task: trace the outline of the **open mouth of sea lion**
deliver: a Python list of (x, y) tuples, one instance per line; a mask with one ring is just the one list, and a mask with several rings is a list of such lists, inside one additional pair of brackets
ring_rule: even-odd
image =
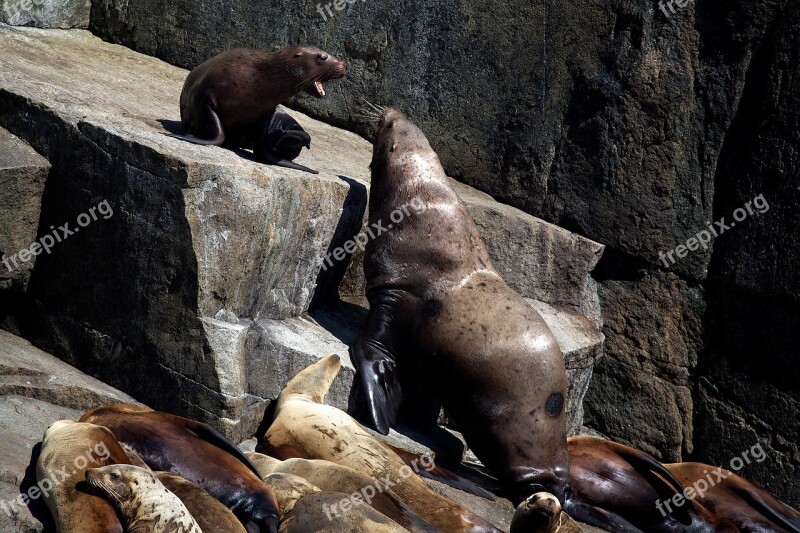
[(346, 67), (339, 65), (332, 68), (317, 78), (313, 80), (311, 84), (306, 88), (306, 92), (318, 98), (323, 98), (326, 94), (324, 83), (336, 79), (343, 77), (346, 73)]

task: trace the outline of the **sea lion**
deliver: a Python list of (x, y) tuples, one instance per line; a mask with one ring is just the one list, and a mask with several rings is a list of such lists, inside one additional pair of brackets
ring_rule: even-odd
[(273, 53), (243, 48), (228, 50), (206, 61), (191, 71), (184, 84), (180, 99), (181, 119), (185, 135), (170, 135), (197, 144), (239, 146), (244, 142), (255, 142), (279, 105), (302, 90), (320, 98), (325, 96), (324, 83), (344, 76), (348, 72), (345, 63), (317, 48), (305, 46), (292, 46)]
[(699, 463), (686, 462), (663, 465), (687, 488), (692, 488), (694, 499), (719, 517), (730, 520), (744, 533), (765, 533), (785, 530), (794, 533), (800, 533), (800, 512), (782, 502), (757, 485), (727, 470)]
[(303, 147), (310, 148), (310, 136), (295, 119), (288, 114), (283, 108), (278, 107), (269, 119), (262, 122), (262, 126), (254, 142), (253, 153), (257, 160), (270, 164), (317, 174), (317, 171), (293, 162), (300, 154)]
[(696, 502), (686, 501), (670, 513), (659, 510), (659, 504), (670, 500), (684, 491), (683, 485), (660, 463), (647, 453), (612, 441), (586, 436), (579, 436), (568, 439), (568, 447), (572, 493), (563, 507), (566, 512), (576, 520), (608, 530), (629, 533), (686, 533), (727, 532), (734, 533), (738, 531), (732, 523), (715, 515)]
[(151, 469), (158, 471), (168, 471), (200, 485), (234, 512), (246, 527), (252, 522), (263, 532), (275, 533), (280, 512), (272, 490), (261, 479), (258, 472), (240, 450), (217, 431), (205, 424), (177, 416), (127, 404), (117, 404), (88, 411), (81, 417), (81, 421), (90, 422), (108, 427), (120, 441), (130, 446)]
[(53, 424), (45, 431), (40, 454), (36, 464), (37, 486), (53, 516), (58, 533), (123, 533), (123, 528), (113, 507), (103, 498), (78, 490), (76, 485), (83, 480), (86, 468), (128, 463), (128, 458), (111, 432), (107, 428), (87, 423), (80, 423), (70, 420), (61, 420)]
[(407, 530), (416, 533), (434, 533), (438, 530), (411, 510), (391, 489), (379, 491), (374, 489), (375, 479), (352, 468), (323, 460), (311, 460), (298, 458), (281, 461), (257, 452), (246, 452), (247, 456), (264, 477), (274, 473), (292, 474), (301, 478), (325, 492), (337, 492), (349, 494), (362, 494), (366, 503), (397, 523)]
[(445, 532), (499, 532), (495, 527), (466, 509), (430, 489), (399, 456), (371, 435), (347, 413), (322, 403), (341, 366), (338, 354), (323, 358), (303, 370), (290, 380), (277, 400), (274, 418), (262, 441), (262, 451), (278, 459), (304, 458), (326, 460), (358, 470), (377, 481), (381, 488), (391, 488), (403, 502), (429, 523)]
[(510, 526), (510, 533), (581, 533), (582, 529), (576, 522), (563, 511), (559, 501), (554, 495), (547, 493), (536, 493), (528, 498), (517, 507)]
[[(558, 343), (539, 313), (505, 283), (494, 268), (474, 222), (450, 184), (438, 158), (422, 132), (397, 109), (387, 108), (381, 115), (373, 151), (369, 216), (370, 227), (386, 229), (366, 244), (364, 267), (370, 308), (366, 323), (352, 350), (372, 424), (384, 435), (395, 425), (405, 389), (400, 382), (416, 383), (441, 402), (478, 458), (506, 486), (517, 504), (536, 492), (551, 492), (563, 502), (569, 481), (566, 448), (566, 423), (565, 419), (566, 371)], [(432, 423), (415, 416), (418, 423)]]
[[(265, 482), (273, 488), (282, 510), (282, 516), (279, 533), (307, 533), (337, 531), (345, 531), (349, 533), (404, 533), (406, 530), (362, 501), (353, 501), (350, 495), (340, 492), (325, 492), (302, 478), (293, 474), (279, 473), (271, 473), (264, 477)], [(344, 501), (348, 502), (347, 511), (337, 510)]]
[(106, 498), (115, 508), (125, 523), (125, 531), (131, 533), (204, 533), (181, 500), (161, 483), (152, 472), (133, 465), (111, 465), (100, 468), (87, 469), (85, 473), (86, 482), (100, 495)]
[(155, 477), (171, 492), (181, 500), (200, 527), (203, 533), (247, 533), (247, 531), (232, 512), (220, 502), (201, 487), (177, 475), (166, 472), (154, 472)]

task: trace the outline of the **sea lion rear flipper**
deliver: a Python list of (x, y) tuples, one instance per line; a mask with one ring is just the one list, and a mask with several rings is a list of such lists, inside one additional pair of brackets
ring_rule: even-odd
[(440, 482), (468, 493), (493, 501), (495, 500), (494, 495), (468, 480), (443, 467), (433, 465), (429, 468), (425, 467), (424, 462), (421, 456), (390, 444), (383, 442), (383, 444), (394, 452), (410, 467), (420, 476)]
[(314, 174), (319, 174), (318, 171), (293, 162), (286, 159), (280, 158), (271, 153), (265, 153), (258, 158), (263, 162), (269, 164), (291, 169), (303, 171)]

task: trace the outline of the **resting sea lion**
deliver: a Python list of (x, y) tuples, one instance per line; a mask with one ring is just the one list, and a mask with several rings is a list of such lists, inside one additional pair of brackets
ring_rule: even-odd
[(54, 519), (58, 533), (122, 533), (123, 529), (113, 507), (101, 497), (78, 490), (76, 485), (83, 480), (86, 468), (128, 463), (128, 458), (113, 435), (107, 428), (87, 423), (80, 423), (70, 420), (63, 420), (54, 423), (46, 430), (36, 468), (38, 487)]
[(257, 471), (239, 449), (214, 429), (205, 424), (177, 416), (127, 404), (117, 404), (86, 412), (80, 421), (92, 422), (109, 428), (120, 441), (130, 446), (151, 469), (158, 471), (168, 471), (200, 485), (234, 512), (246, 527), (252, 522), (263, 532), (275, 533), (280, 513), (272, 490), (261, 480)]
[(794, 533), (800, 533), (800, 513), (771, 495), (762, 488), (727, 470), (699, 463), (676, 463), (664, 465), (686, 488), (692, 488), (694, 499), (719, 517), (727, 519), (734, 523), (742, 533), (766, 533), (785, 530)]
[(154, 472), (155, 477), (171, 492), (181, 500), (204, 533), (248, 533), (233, 513), (219, 501), (198, 485), (174, 474), (166, 472)]
[(264, 436), (263, 451), (273, 457), (280, 459), (300, 458), (325, 460), (353, 468), (377, 480), (383, 488), (391, 488), (410, 508), (435, 527), (447, 532), (498, 532), (496, 528), (481, 518), (430, 489), (399, 456), (372, 436), (348, 414), (336, 408), (322, 403), (329, 388), (338, 373), (341, 363), (337, 354), (321, 359), (300, 372), (288, 383), (278, 398), (273, 422)]
[(562, 510), (560, 503), (556, 497), (548, 493), (537, 493), (528, 498), (518, 506), (512, 519), (510, 533), (581, 533), (581, 527)]
[(323, 460), (311, 460), (298, 458), (281, 461), (260, 453), (248, 452), (246, 454), (259, 471), (263, 477), (273, 473), (291, 474), (300, 477), (324, 492), (336, 492), (350, 494), (361, 493), (368, 504), (409, 531), (416, 533), (439, 531), (415, 513), (390, 489), (379, 491), (375, 489), (375, 479), (352, 468)]
[(738, 530), (732, 523), (714, 515), (702, 506), (686, 500), (682, 505), (674, 507), (672, 513), (659, 510), (659, 504), (670, 500), (683, 492), (684, 487), (664, 466), (647, 453), (614, 442), (592, 437), (570, 437), (568, 444), (572, 493), (563, 509), (576, 520), (611, 531), (629, 533), (704, 533), (719, 532), (734, 533)]
[[(476, 455), (507, 486), (516, 504), (537, 492), (551, 492), (563, 501), (569, 481), (567, 461), (565, 411), (566, 373), (559, 345), (541, 316), (503, 281), (494, 268), (473, 220), (449, 183), (438, 158), (422, 132), (398, 110), (390, 108), (382, 113), (373, 152), (369, 216), (370, 227), (386, 229), (366, 244), (364, 265), (370, 309), (366, 323), (352, 351), (373, 425), (384, 434), (395, 424), (406, 387), (401, 382), (417, 384), (441, 402)], [(415, 414), (416, 422), (431, 423)]]
[(204, 533), (186, 507), (177, 496), (169, 491), (150, 471), (131, 465), (111, 465), (100, 468), (88, 469), (85, 474), (86, 482), (113, 505), (125, 522), (126, 533)]

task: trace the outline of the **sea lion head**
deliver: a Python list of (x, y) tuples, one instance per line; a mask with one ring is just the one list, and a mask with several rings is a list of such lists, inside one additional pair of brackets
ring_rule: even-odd
[(341, 78), (347, 74), (347, 67), (345, 63), (337, 58), (318, 48), (307, 46), (295, 46), (279, 50), (277, 59), (285, 64), (289, 76), (294, 83), (296, 91), (304, 91), (318, 98), (325, 97), (324, 83), (330, 80)]
[(135, 500), (136, 491), (142, 483), (140, 472), (149, 473), (142, 469), (131, 465), (110, 465), (106, 467), (87, 469), (85, 473), (85, 479), (92, 491), (105, 498), (127, 515), (127, 512)]

